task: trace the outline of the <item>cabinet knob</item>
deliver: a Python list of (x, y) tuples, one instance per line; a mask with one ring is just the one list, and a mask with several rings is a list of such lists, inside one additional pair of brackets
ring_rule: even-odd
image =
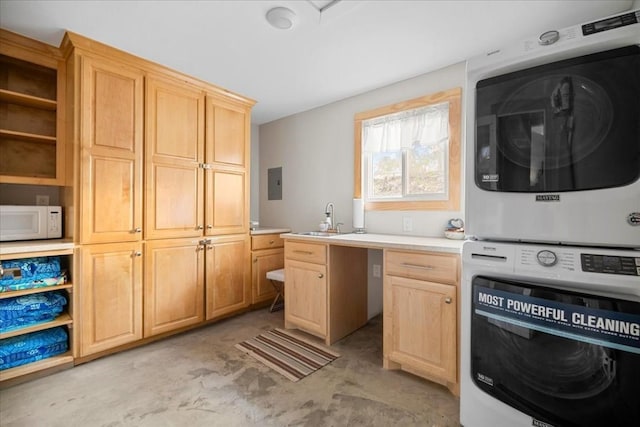
[(143, 230), (139, 227), (137, 227), (133, 230), (135, 234), (136, 233), (141, 233), (142, 231)]
[(202, 230), (205, 228), (201, 225), (198, 225), (197, 228), (198, 230)]
[(444, 303), (451, 304), (452, 300), (452, 298), (448, 297), (446, 297), (444, 301), (446, 302)]
[(325, 276), (321, 273), (319, 273), (318, 276), (318, 278), (322, 278)]
[(273, 245), (275, 243), (274, 240), (270, 240), (269, 243), (271, 245)]
[(135, 251), (134, 254), (134, 256), (138, 257), (142, 256), (142, 253), (139, 251)]
[(214, 227), (210, 224), (209, 224), (205, 227), (208, 229), (212, 229)]

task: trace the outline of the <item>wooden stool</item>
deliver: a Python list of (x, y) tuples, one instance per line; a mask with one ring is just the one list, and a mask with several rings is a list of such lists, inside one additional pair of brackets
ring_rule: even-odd
[(284, 308), (284, 286), (285, 278), (284, 269), (280, 269), (267, 272), (266, 277), (270, 280), (276, 291), (276, 295), (272, 304), (271, 303), (270, 312), (278, 311)]

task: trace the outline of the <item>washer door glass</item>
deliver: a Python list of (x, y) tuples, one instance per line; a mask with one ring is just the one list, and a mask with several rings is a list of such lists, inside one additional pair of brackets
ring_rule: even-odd
[(484, 391), (527, 414), (553, 425), (575, 426), (632, 425), (640, 418), (640, 335), (640, 303), (605, 298), (556, 290), (551, 288), (484, 277), (476, 277), (473, 281), (473, 298), (471, 332), (471, 372), (475, 384)]

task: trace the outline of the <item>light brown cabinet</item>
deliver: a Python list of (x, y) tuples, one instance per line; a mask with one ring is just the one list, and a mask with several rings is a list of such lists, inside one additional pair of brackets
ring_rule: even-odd
[(64, 107), (65, 87), (65, 63), (59, 51), (51, 46), (18, 35), (5, 30), (0, 29), (0, 183), (30, 184), (37, 185), (64, 185), (65, 181), (65, 111)]
[(298, 328), (324, 339), (326, 344), (330, 345), (361, 327), (367, 322), (367, 249), (361, 248), (289, 240), (285, 241), (285, 328)]
[(285, 328), (291, 328), (295, 327), (322, 338), (327, 337), (328, 300), (327, 255), (328, 247), (324, 244), (288, 241), (285, 248)]
[(285, 327), (289, 328), (296, 327), (322, 338), (326, 338), (327, 332), (327, 269), (326, 265), (298, 261), (287, 258), (285, 262), (285, 277), (286, 281), (285, 302)]
[(249, 254), (248, 248), (249, 242), (249, 236), (241, 236), (237, 237), (222, 237), (206, 244), (206, 264), (205, 268), (206, 282), (206, 320), (213, 319), (239, 311), (249, 306), (251, 297), (249, 282), (249, 264), (248, 260)]
[(267, 272), (280, 269), (284, 267), (284, 242), (279, 236), (279, 234), (265, 234), (261, 235), (251, 235), (251, 253), (252, 261), (251, 265), (252, 279), (251, 283), (252, 291), (252, 298), (251, 303), (255, 305), (273, 301), (276, 294), (273, 284), (266, 277)]
[(144, 336), (148, 337), (199, 323), (204, 320), (204, 244), (200, 240), (192, 238), (172, 239), (152, 240), (145, 242), (144, 299)]
[(78, 325), (80, 332), (80, 344), (78, 357), (84, 357), (141, 339), (143, 322), (142, 313), (143, 296), (142, 281), (142, 243), (127, 242), (123, 243), (96, 245), (84, 245), (78, 250), (79, 254), (82, 289), (79, 300), (80, 321)]
[(145, 218), (145, 239), (152, 239), (203, 236), (204, 222), (204, 210), (203, 205), (204, 193), (202, 168), (204, 157), (204, 130), (205, 94), (200, 88), (178, 81), (151, 75), (147, 79), (146, 102), (146, 134), (145, 181), (146, 195)]
[(385, 272), (383, 291), (383, 345), (384, 367), (388, 369), (402, 369), (445, 385), (454, 393), (458, 393), (457, 367), (458, 331), (459, 259), (457, 255), (412, 252), (406, 251), (386, 250), (384, 254)]
[(79, 186), (81, 219), (78, 224), (79, 228), (78, 241), (82, 244), (135, 241), (142, 241), (142, 191), (143, 91), (144, 80), (142, 71), (113, 60), (106, 60), (88, 55), (80, 55), (75, 59), (80, 65), (80, 72), (76, 84), (79, 90), (80, 138)]

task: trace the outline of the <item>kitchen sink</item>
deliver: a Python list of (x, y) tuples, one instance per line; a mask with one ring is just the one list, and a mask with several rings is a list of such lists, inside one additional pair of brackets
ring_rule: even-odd
[(296, 234), (299, 235), (316, 236), (328, 237), (340, 235), (341, 233), (332, 232), (312, 231), (309, 231), (305, 232), (296, 232), (292, 234)]

